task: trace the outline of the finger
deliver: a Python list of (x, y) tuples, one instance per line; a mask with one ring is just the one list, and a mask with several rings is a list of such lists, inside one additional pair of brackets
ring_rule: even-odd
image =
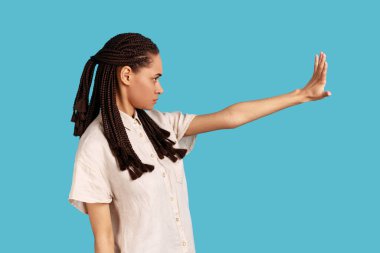
[(314, 66), (314, 70), (313, 74), (315, 74), (316, 71), (318, 66), (318, 62), (319, 58), (318, 60), (318, 55), (315, 55)]
[(327, 61), (325, 61), (323, 70), (322, 75), (322, 81), (324, 85), (326, 82), (326, 78), (328, 65)]
[(324, 66), (324, 62), (326, 57), (325, 56), (322, 51), (321, 54), (320, 59), (317, 71), (317, 75), (319, 78), (322, 73)]

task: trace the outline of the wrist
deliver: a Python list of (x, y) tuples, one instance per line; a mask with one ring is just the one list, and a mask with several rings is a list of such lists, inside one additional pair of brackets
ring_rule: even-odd
[(296, 89), (290, 93), (295, 97), (296, 102), (300, 104), (308, 101), (308, 99), (305, 93), (302, 89)]

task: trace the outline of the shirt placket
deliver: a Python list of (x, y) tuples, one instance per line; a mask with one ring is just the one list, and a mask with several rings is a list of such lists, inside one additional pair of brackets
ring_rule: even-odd
[[(178, 201), (176, 195), (173, 191), (169, 177), (163, 166), (157, 166), (160, 170), (160, 172), (164, 182), (166, 188), (169, 195), (171, 206), (174, 214), (174, 218), (180, 235), (181, 241), (181, 245), (184, 253), (187, 253), (189, 249), (188, 248), (188, 240), (187, 242), (182, 222), (182, 220), (179, 213), (179, 206)], [(133, 123), (135, 127), (138, 132), (139, 138), (143, 139), (145, 138), (144, 142), (145, 141), (147, 141), (147, 137), (143, 134), (143, 127), (139, 125), (139, 124), (136, 119), (133, 122)], [(152, 145), (146, 145), (149, 146), (151, 151), (150, 156), (152, 159), (154, 164), (157, 164), (157, 158), (156, 153)]]

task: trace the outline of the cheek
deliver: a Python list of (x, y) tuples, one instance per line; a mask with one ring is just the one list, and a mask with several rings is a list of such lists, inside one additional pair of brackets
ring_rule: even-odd
[(152, 80), (149, 84), (149, 81), (145, 82), (136, 83), (130, 91), (130, 102), (137, 107), (141, 106), (148, 102), (152, 99), (154, 91), (154, 84)]

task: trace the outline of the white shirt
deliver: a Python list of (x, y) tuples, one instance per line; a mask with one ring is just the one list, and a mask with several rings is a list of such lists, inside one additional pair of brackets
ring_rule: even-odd
[[(179, 159), (173, 163), (169, 158), (159, 159), (140, 122), (137, 113), (133, 117), (119, 110), (125, 128), (133, 149), (143, 163), (154, 165), (154, 171), (145, 173), (135, 181), (131, 180), (128, 171), (120, 171), (116, 164), (116, 159), (112, 154), (103, 132), (101, 112), (92, 122), (80, 138), (75, 158), (71, 189), (68, 200), (76, 208), (83, 213), (89, 215), (83, 202), (94, 203), (110, 203), (110, 207), (115, 245), (115, 253), (196, 253), (195, 249), (191, 217), (189, 206), (187, 184), (184, 168), (183, 159)], [(185, 114), (178, 111), (172, 112), (162, 112), (153, 109), (145, 111), (160, 127), (170, 132), (170, 139), (176, 142), (174, 148), (184, 148), (188, 150), (187, 154), (192, 150), (197, 135), (183, 136), (196, 114)]]

